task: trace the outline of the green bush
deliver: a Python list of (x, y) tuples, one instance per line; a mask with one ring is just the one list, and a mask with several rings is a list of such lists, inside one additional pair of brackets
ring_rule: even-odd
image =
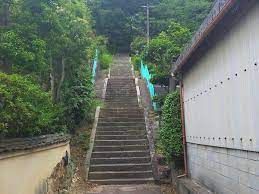
[(99, 62), (100, 62), (101, 69), (108, 69), (112, 63), (113, 59), (113, 56), (111, 54), (107, 53), (102, 53), (100, 56)]
[(59, 107), (54, 106), (51, 101), (50, 95), (42, 90), (39, 85), (33, 83), (29, 80), (19, 75), (8, 75), (0, 72), (0, 137), (23, 137), (47, 134), (59, 132), (64, 131), (64, 128), (57, 126), (58, 120), (57, 116), (60, 111)]
[(171, 160), (173, 156), (178, 156), (182, 155), (183, 151), (182, 140), (181, 119), (180, 97), (179, 92), (180, 91), (175, 91), (175, 92), (168, 94), (164, 103), (162, 110), (161, 126), (159, 134), (159, 141), (162, 151), (165, 156), (169, 161)]
[(133, 56), (131, 60), (133, 65), (134, 65), (134, 69), (137, 71), (140, 70), (141, 61), (141, 57), (140, 57), (136, 55), (134, 56)]
[(71, 80), (68, 81), (64, 83), (63, 88), (61, 103), (63, 104), (64, 110), (63, 116), (64, 122), (70, 130), (70, 132), (74, 133), (74, 129), (78, 126), (79, 126), (82, 121), (90, 121), (93, 115), (93, 109), (95, 104), (94, 97), (94, 91), (90, 69), (89, 70), (88, 66), (83, 66), (74, 72), (74, 75), (71, 76)]

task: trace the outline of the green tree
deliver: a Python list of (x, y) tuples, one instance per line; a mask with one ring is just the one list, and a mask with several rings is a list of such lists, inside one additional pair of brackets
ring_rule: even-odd
[(155, 65), (155, 74), (162, 74), (167, 75), (171, 72), (170, 71), (172, 64), (172, 60), (178, 57), (184, 46), (188, 41), (190, 38), (190, 33), (189, 29), (182, 26), (178, 23), (172, 22), (166, 31), (162, 32), (156, 37), (152, 39), (148, 48), (147, 46), (143, 53), (145, 61)]

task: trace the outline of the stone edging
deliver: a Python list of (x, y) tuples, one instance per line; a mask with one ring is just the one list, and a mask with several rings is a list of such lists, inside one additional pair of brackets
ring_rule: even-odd
[(93, 151), (94, 144), (96, 132), (99, 116), (100, 111), (100, 107), (99, 105), (96, 109), (95, 116), (95, 118), (91, 134), (89, 146), (89, 150), (87, 151), (86, 162), (86, 182), (88, 179), (88, 177), (90, 165), (91, 156)]
[[(95, 117), (91, 134), (89, 146), (89, 150), (87, 152), (85, 164), (86, 170), (86, 181), (88, 180), (89, 170), (91, 161), (91, 157), (93, 150), (95, 139), (96, 131), (99, 118), (100, 111), (101, 107), (99, 106), (96, 107)], [(108, 78), (105, 78), (104, 84), (102, 92), (102, 97), (103, 101), (104, 101), (106, 93), (107, 85), (108, 81), (110, 77), (110, 67), (109, 69)]]

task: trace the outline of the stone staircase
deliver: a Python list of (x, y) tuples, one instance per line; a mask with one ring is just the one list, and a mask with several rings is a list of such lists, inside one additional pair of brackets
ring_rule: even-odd
[(111, 77), (108, 81), (105, 99), (105, 107), (101, 109), (97, 126), (95, 141), (90, 163), (89, 178), (88, 176), (89, 181), (101, 184), (140, 184), (154, 181), (153, 177), (148, 140), (147, 139), (143, 109), (139, 107), (137, 97), (135, 82), (133, 78), (130, 66), (128, 61), (128, 57), (118, 57), (111, 69)]

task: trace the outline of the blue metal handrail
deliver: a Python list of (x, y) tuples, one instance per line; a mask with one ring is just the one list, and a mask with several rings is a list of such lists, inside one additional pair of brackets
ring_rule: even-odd
[(98, 49), (96, 49), (95, 57), (93, 61), (92, 74), (92, 82), (95, 83), (96, 74), (97, 70), (98, 62)]
[[(152, 77), (152, 75), (150, 73), (147, 65), (143, 64), (143, 61), (141, 61), (141, 70), (140, 68), (141, 77), (146, 80), (147, 87), (149, 91), (150, 95), (152, 99), (156, 96), (155, 91), (154, 85), (150, 82), (150, 81)], [(157, 104), (154, 102), (152, 102), (153, 107), (156, 112), (157, 109)]]

